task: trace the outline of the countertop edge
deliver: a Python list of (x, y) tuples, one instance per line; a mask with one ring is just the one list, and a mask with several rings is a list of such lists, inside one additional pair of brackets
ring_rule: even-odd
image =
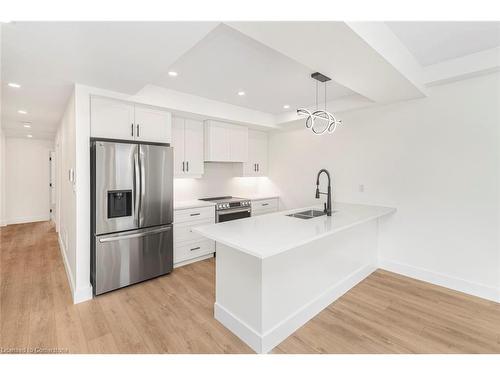
[(198, 200), (190, 200), (188, 201), (182, 201), (174, 202), (173, 206), (173, 210), (175, 211), (193, 208), (208, 207), (215, 207), (216, 203), (214, 202), (209, 202)]
[[(351, 228), (358, 225), (395, 213), (397, 209), (392, 207), (380, 206), (375, 206), (382, 209), (386, 209), (386, 211), (375, 214), (343, 226), (337, 228), (329, 232), (314, 236), (306, 240), (297, 242), (294, 246), (288, 246), (280, 248), (273, 252), (264, 256), (247, 248), (236, 245), (223, 239), (222, 240), (218, 237), (205, 232), (202, 227), (196, 227), (191, 230), (210, 239), (216, 241), (245, 253), (261, 259), (265, 259), (279, 254), (314, 241)], [(274, 214), (285, 214), (288, 212), (299, 211), (306, 208), (298, 209), (284, 211)]]

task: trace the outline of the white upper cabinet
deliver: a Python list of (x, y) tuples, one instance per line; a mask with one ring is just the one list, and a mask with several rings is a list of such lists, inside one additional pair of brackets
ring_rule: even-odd
[(184, 147), (185, 143), (184, 130), (184, 119), (179, 117), (174, 116), (172, 119), (172, 142), (174, 157), (174, 177), (180, 177), (183, 175), (185, 168), (185, 163), (184, 154), (185, 152)]
[(188, 175), (196, 176), (204, 174), (204, 132), (203, 123), (204, 122), (190, 119), (186, 119), (184, 124), (185, 132), (185, 149), (186, 171)]
[(243, 126), (235, 125), (211, 120), (207, 120), (205, 123), (205, 161), (222, 162), (245, 162), (248, 158), (248, 128)]
[(203, 122), (191, 119), (187, 119), (175, 116), (173, 119), (172, 138), (172, 144), (174, 148), (174, 177), (200, 177), (204, 172), (204, 137)]
[(92, 137), (115, 139), (134, 140), (135, 133), (134, 126), (134, 104), (101, 97), (91, 97), (91, 131)]
[(149, 142), (171, 143), (171, 113), (161, 110), (145, 106), (135, 105), (135, 122), (136, 140), (140, 141)]
[(93, 96), (91, 99), (91, 137), (127, 140), (134, 140), (148, 142), (171, 143), (171, 114), (166, 111), (146, 106), (113, 99)]
[(266, 176), (268, 171), (268, 135), (266, 132), (253, 130), (248, 130), (248, 161), (237, 167), (241, 169), (238, 173), (244, 176)]

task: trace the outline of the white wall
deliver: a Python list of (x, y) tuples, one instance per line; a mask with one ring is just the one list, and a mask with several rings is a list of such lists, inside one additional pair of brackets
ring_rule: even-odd
[(57, 166), (57, 170), (56, 187), (57, 191), (56, 216), (56, 227), (58, 231), (60, 247), (73, 296), (75, 299), (77, 266), (76, 261), (76, 197), (75, 186), (69, 179), (69, 171), (75, 168), (76, 149), (75, 144), (75, 98), (73, 93), (69, 100), (57, 132), (55, 143)]
[[(270, 179), (279, 187), (283, 203), (287, 207), (296, 207), (318, 202), (314, 197), (316, 172), (321, 168), (327, 168), (333, 173), (335, 198), (340, 201), (377, 204), (397, 207), (398, 213), (381, 225), (382, 235), (379, 243), (381, 263), (386, 268), (487, 298), (496, 299), (500, 298), (499, 201), (499, 188), (500, 74), (496, 73), (432, 88), (428, 98), (339, 114), (345, 125), (332, 135), (316, 136), (302, 127), (291, 131), (273, 134), (270, 139)], [(359, 185), (364, 185), (364, 192), (360, 192)]]
[(49, 220), (50, 216), (49, 173), (49, 153), (53, 146), (53, 141), (35, 139), (6, 137), (5, 142), (5, 194), (6, 198), (5, 203), (5, 219), (8, 224)]
[[(0, 125), (0, 227), (6, 225), (5, 220), (5, 172), (4, 174), (5, 168), (5, 138), (4, 133), (1, 127), (1, 122)], [(0, 119), (1, 117), (1, 109), (0, 111)]]

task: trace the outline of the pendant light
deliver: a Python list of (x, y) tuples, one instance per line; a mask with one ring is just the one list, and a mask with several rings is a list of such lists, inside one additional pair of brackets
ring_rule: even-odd
[[(316, 80), (316, 110), (312, 112), (305, 108), (301, 108), (297, 109), (297, 115), (306, 117), (305, 125), (307, 129), (311, 129), (314, 134), (321, 135), (325, 133), (333, 133), (338, 126), (342, 124), (342, 120), (337, 120), (334, 115), (326, 110), (327, 92), (326, 82), (330, 81), (330, 78), (318, 72), (314, 72), (310, 77)], [(320, 110), (318, 107), (318, 86), (320, 82), (324, 84), (324, 110)]]

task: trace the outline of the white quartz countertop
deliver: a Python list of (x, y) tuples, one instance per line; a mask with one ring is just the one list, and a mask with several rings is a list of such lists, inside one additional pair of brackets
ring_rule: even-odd
[(179, 210), (192, 208), (207, 207), (211, 207), (217, 205), (213, 202), (210, 202), (198, 200), (194, 199), (196, 200), (178, 201), (174, 201), (174, 210)]
[(261, 200), (268, 199), (279, 198), (279, 195), (249, 195), (251, 196), (245, 195), (244, 197), (251, 200)]
[(192, 230), (210, 239), (262, 259), (278, 254), (332, 234), (395, 212), (396, 208), (343, 203), (335, 202), (334, 208), (335, 212), (329, 217), (325, 215), (310, 219), (301, 219), (285, 215), (310, 209), (323, 210), (322, 206), (308, 207), (220, 223), (196, 227)]

